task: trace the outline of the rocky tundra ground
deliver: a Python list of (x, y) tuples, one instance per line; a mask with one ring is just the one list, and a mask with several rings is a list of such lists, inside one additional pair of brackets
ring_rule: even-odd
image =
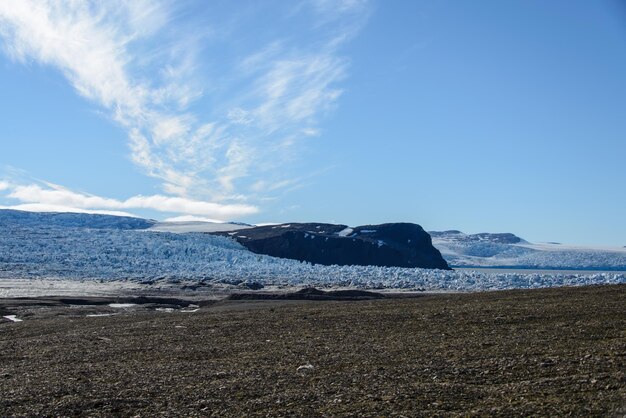
[(15, 300), (0, 303), (3, 316), (17, 315), (23, 322), (0, 321), (0, 416), (443, 416), (490, 415), (513, 416), (624, 416), (626, 412), (626, 285), (455, 294), (425, 295), (413, 298), (389, 298), (354, 301), (249, 300), (213, 302), (185, 308), (145, 306), (74, 305), (47, 303), (20, 307)]

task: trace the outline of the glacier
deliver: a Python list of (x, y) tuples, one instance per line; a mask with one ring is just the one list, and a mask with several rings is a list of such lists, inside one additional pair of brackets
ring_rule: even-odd
[(28, 223), (8, 221), (0, 223), (0, 279), (54, 279), (145, 282), (160, 280), (171, 282), (190, 280), (206, 283), (219, 283), (236, 285), (244, 283), (257, 283), (266, 286), (284, 286), (355, 287), (371, 289), (382, 289), (386, 288), (420, 290), (466, 291), (626, 283), (626, 274), (621, 272), (587, 274), (583, 272), (574, 274), (494, 273), (366, 266), (324, 266), (255, 254), (247, 250), (231, 238), (202, 233), (183, 233), (159, 232), (148, 229), (153, 223), (143, 224), (125, 220), (121, 229), (111, 225), (100, 225), (96, 228), (73, 224)]
[(451, 267), (498, 267), (535, 269), (580, 270), (603, 270), (626, 271), (626, 248), (609, 248), (576, 246), (553, 243), (545, 243), (539, 244), (531, 243), (512, 234), (465, 234), (456, 230), (441, 232), (431, 231), (432, 243), (440, 252)]

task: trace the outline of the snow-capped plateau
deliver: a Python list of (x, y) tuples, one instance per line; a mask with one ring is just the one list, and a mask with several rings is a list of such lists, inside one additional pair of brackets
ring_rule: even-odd
[(208, 222), (196, 221), (182, 222), (157, 222), (149, 228), (150, 231), (161, 232), (183, 233), (196, 232), (209, 233), (234, 231), (253, 227), (254, 226), (238, 223), (234, 223), (226, 222), (222, 223), (218, 222)]
[(465, 234), (456, 230), (442, 232), (434, 231), (430, 232), (433, 244), (441, 253), (451, 267), (501, 267), (539, 269), (581, 270), (609, 270), (626, 271), (626, 249), (618, 247), (611, 248), (605, 247), (590, 247), (567, 245), (555, 243), (531, 243), (510, 233), (500, 234), (483, 233), (479, 234)]

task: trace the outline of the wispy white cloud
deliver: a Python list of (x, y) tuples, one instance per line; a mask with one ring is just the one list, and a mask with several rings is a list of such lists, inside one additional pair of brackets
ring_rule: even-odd
[[(0, 35), (4, 40), (4, 51), (17, 62), (34, 62), (59, 69), (79, 94), (108, 110), (112, 119), (127, 129), (131, 160), (149, 176), (161, 179), (164, 193), (171, 195), (165, 203), (173, 207), (193, 208), (188, 202), (209, 200), (217, 202), (241, 201), (292, 183), (281, 180), (270, 182), (276, 171), (292, 155), (298, 139), (319, 135), (318, 119), (334, 106), (342, 93), (339, 83), (347, 76), (348, 61), (339, 54), (339, 47), (362, 26), (368, 3), (363, 0), (310, 0), (302, 3), (320, 23), (314, 27), (314, 42), (290, 42), (290, 33), (250, 46), (246, 52), (223, 64), (231, 78), (219, 87), (224, 100), (206, 112), (190, 111), (190, 104), (203, 99), (203, 89), (199, 87), (203, 64), (197, 58), (203, 54), (195, 27), (186, 30), (173, 30), (177, 25), (173, 3), (148, 0), (92, 2), (86, 1), (22, 0), (18, 1), (0, 0)], [(57, 190), (40, 193), (40, 198), (71, 197)], [(202, 206), (199, 215), (218, 209)], [(218, 80), (204, 80), (206, 84), (218, 84)], [(54, 204), (68, 204), (59, 200)]]
[(313, 5), (320, 11), (327, 13), (329, 12), (334, 13), (340, 13), (353, 12), (363, 8), (367, 5), (368, 1), (366, 0), (312, 0)]
[(270, 132), (280, 129), (292, 129), (296, 127), (311, 129), (315, 124), (314, 116), (321, 111), (327, 110), (341, 94), (341, 90), (333, 86), (345, 76), (346, 62), (329, 54), (317, 54), (319, 55), (302, 56), (272, 62), (269, 68), (258, 79), (255, 92), (259, 99), (259, 105), (250, 111), (253, 119), (258, 121), (259, 125)]
[(298, 186), (301, 180), (302, 179), (287, 179), (283, 180), (273, 181), (260, 180), (251, 185), (251, 190), (256, 192), (267, 191), (271, 191), (288, 188), (290, 187), (294, 188)]
[(4, 181), (0, 181), (0, 191), (3, 191), (9, 188), (10, 187), (9, 183)]
[[(125, 47), (135, 34), (128, 32), (123, 34), (124, 28), (118, 28), (114, 22), (106, 19), (107, 16), (122, 14), (113, 12), (119, 7), (126, 9), (121, 2), (111, 2), (109, 8), (99, 8), (84, 2), (71, 2), (29, 1), (16, 2), (4, 1), (0, 3), (1, 31), (6, 40), (6, 49), (13, 58), (23, 62), (33, 59), (44, 64), (52, 65), (60, 69), (80, 94), (118, 112), (118, 117), (140, 117), (146, 94), (145, 86), (131, 84), (126, 72), (126, 66), (130, 60)], [(127, 24), (136, 19), (130, 14), (138, 8), (126, 8)]]
[(242, 204), (222, 204), (195, 200), (187, 198), (158, 195), (145, 196), (141, 195), (134, 196), (124, 200), (112, 199), (99, 196), (76, 192), (51, 183), (8, 186), (7, 198), (16, 200), (21, 203), (11, 206), (3, 206), (21, 210), (74, 212), (123, 214), (128, 216), (128, 210), (147, 209), (160, 212), (199, 216), (223, 220), (229, 220), (256, 213), (258, 209), (254, 206)]

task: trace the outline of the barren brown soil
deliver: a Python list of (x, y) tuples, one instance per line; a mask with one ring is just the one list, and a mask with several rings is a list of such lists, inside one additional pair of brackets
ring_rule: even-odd
[(510, 416), (622, 416), (626, 415), (626, 285), (610, 286), (426, 296), (409, 299), (379, 299), (363, 301), (231, 301), (201, 306), (197, 312), (161, 312), (148, 307), (128, 309), (112, 317), (85, 317), (86, 313), (103, 312), (111, 308), (52, 306), (22, 309), (11, 303), (0, 304), (3, 314), (18, 313), (24, 322), (0, 321), (0, 417), (11, 416), (451, 416), (493, 415)]

